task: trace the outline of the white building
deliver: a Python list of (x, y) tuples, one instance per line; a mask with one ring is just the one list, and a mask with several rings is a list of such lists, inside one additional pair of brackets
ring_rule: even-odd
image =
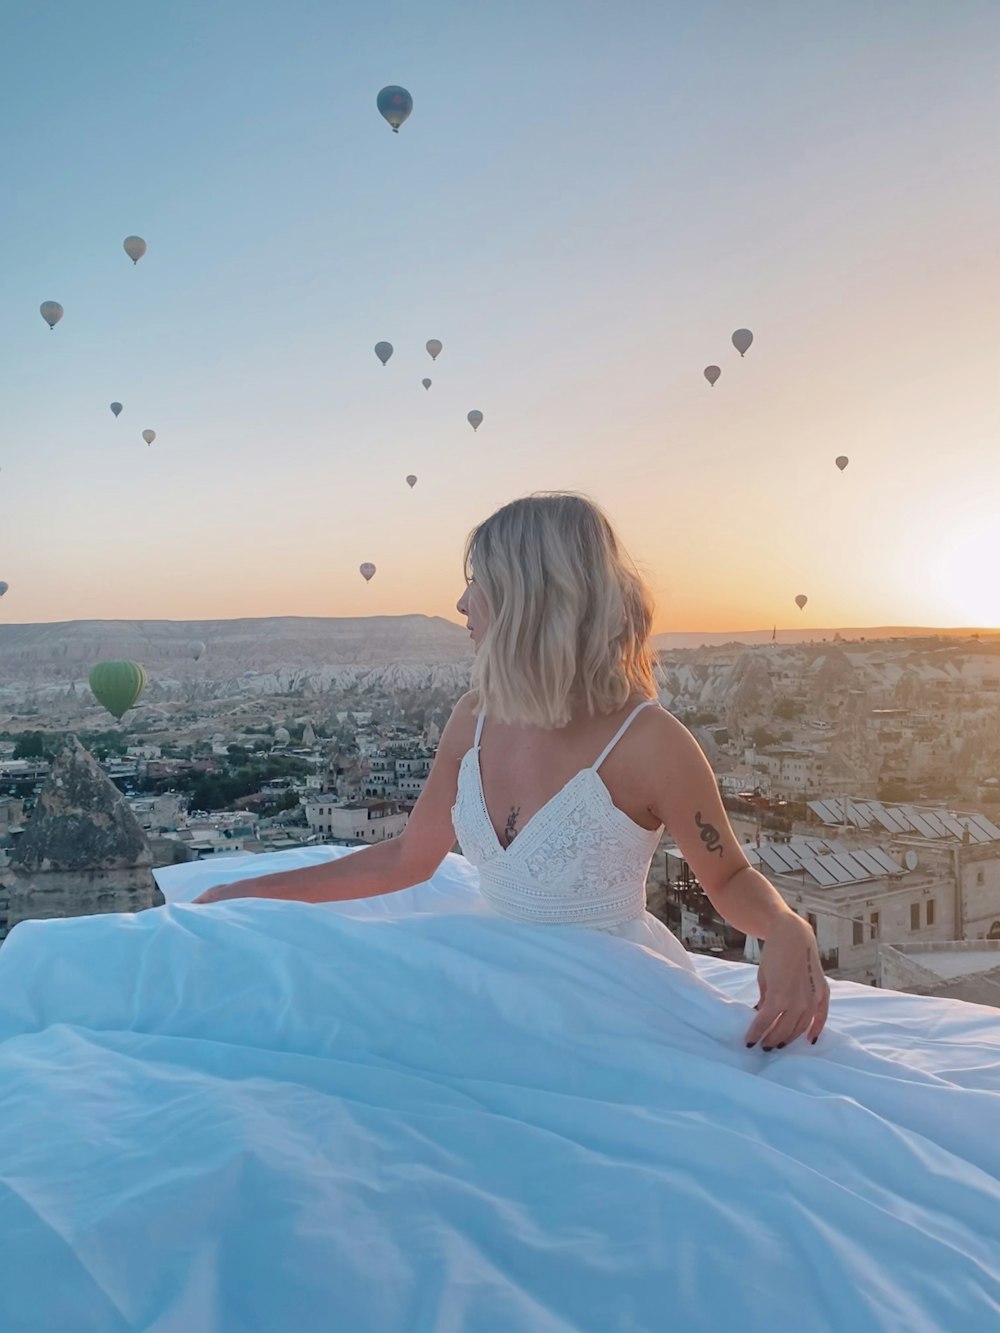
[(317, 834), (334, 841), (377, 843), (399, 836), (408, 822), (408, 811), (400, 809), (398, 802), (374, 799), (358, 802), (339, 801), (332, 793), (321, 793), (317, 795), (310, 794), (303, 800), (308, 826)]

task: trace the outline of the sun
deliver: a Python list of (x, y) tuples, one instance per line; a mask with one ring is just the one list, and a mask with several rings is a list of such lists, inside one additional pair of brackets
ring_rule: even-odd
[(936, 534), (937, 558), (932, 560), (928, 574), (942, 614), (947, 614), (962, 626), (990, 628), (1000, 627), (1000, 516), (990, 519), (973, 517), (968, 526), (954, 532)]

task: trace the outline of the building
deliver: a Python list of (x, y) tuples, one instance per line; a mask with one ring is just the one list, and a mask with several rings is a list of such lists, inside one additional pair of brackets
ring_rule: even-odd
[(315, 833), (324, 837), (327, 841), (376, 843), (400, 836), (408, 821), (409, 810), (396, 801), (373, 799), (361, 801), (342, 801), (329, 792), (315, 795), (311, 794), (303, 799), (308, 827)]

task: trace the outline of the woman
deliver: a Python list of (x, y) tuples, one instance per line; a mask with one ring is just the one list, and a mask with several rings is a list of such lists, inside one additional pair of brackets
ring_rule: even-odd
[[(380, 1333), (607, 1333), (611, 1330), (755, 1333), (991, 1329), (1000, 1327), (1000, 1148), (996, 1010), (833, 981), (837, 1014), (818, 1048), (799, 1041), (773, 1062), (741, 1045), (763, 1035), (767, 1050), (824, 1027), (829, 995), (811, 932), (747, 863), (730, 830), (708, 764), (686, 730), (653, 702), (648, 597), (601, 513), (580, 497), (546, 494), (508, 504), (471, 535), (461, 607), (476, 645), (474, 692), (455, 707), (425, 791), (402, 838), (366, 849), (302, 847), (290, 855), (334, 863), (283, 874), (281, 857), (177, 866), (157, 872), (168, 905), (151, 911), (20, 922), (0, 949), (0, 1329), (73, 1329), (75, 1333), (376, 1330)], [(691, 956), (644, 908), (644, 880), (662, 825), (668, 826), (718, 907), (737, 926), (766, 939), (760, 967)], [(217, 909), (191, 908), (194, 886), (245, 873), (248, 880), (201, 895)], [(754, 977), (763, 1001), (746, 1033)], [(447, 855), (456, 833), (466, 857)]]
[(748, 861), (729, 823), (711, 767), (687, 728), (657, 704), (650, 644), (652, 598), (597, 504), (577, 494), (535, 494), (507, 504), (471, 532), (465, 548), (465, 589), (457, 604), (476, 648), (472, 690), (459, 700), (445, 728), (431, 773), (402, 835), (329, 864), (213, 887), (194, 901), (205, 903), (252, 896), (322, 902), (364, 898), (398, 891), (429, 879), (457, 840), (479, 872), (483, 896), (500, 915), (527, 922), (591, 926), (643, 944), (683, 967), (692, 965), (678, 939), (645, 909), (645, 882), (653, 853), (666, 827), (718, 912), (737, 929), (766, 940), (758, 972), (761, 998), (745, 1042), (771, 1052), (805, 1034), (814, 1045), (827, 1019), (830, 989), (822, 971), (813, 932)]

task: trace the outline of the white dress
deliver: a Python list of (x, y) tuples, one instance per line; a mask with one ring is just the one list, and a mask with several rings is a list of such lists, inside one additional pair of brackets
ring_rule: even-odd
[(580, 771), (537, 811), (506, 849), (499, 843), (486, 806), (480, 764), (480, 744), (485, 714), (479, 714), (473, 747), (464, 755), (459, 772), (456, 802), (452, 809), (453, 825), (464, 855), (479, 871), (481, 894), (492, 909), (505, 918), (536, 924), (581, 925), (611, 933), (650, 948), (672, 963), (694, 970), (688, 951), (665, 925), (646, 910), (645, 886), (650, 864), (664, 828), (643, 829), (614, 804), (598, 770), (641, 710), (658, 703), (647, 699), (632, 711), (592, 765)]
[(594, 765), (574, 777), (503, 851), (486, 817), (473, 749), (464, 757), (454, 817), (467, 856), (449, 855), (427, 883), (363, 899), (319, 905), (256, 897), (194, 907), (187, 901), (209, 886), (360, 854), (343, 847), (304, 847), (260, 857), (193, 862), (156, 871), (168, 905), (146, 912), (20, 922), (0, 949), (0, 1333), (600, 1333), (1000, 1333), (1000, 1017), (994, 1009), (833, 981), (830, 1017), (816, 1047), (801, 1038), (771, 1055), (744, 1045), (758, 992), (756, 967), (691, 955), (643, 908), (644, 880), (658, 833), (638, 829), (611, 802)]

